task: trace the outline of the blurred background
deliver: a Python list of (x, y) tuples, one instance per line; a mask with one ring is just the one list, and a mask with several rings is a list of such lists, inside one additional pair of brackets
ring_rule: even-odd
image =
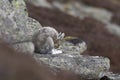
[(26, 2), (29, 14), (30, 17), (34, 18), (40, 22), (42, 26), (49, 26), (53, 27), (59, 31), (62, 32), (64, 32), (66, 36), (71, 36), (78, 37), (83, 40), (87, 43), (88, 47), (87, 51), (85, 51), (82, 55), (102, 56), (108, 57), (110, 60), (111, 66), (110, 70), (114, 72), (115, 73), (120, 73), (120, 0), (25, 0)]

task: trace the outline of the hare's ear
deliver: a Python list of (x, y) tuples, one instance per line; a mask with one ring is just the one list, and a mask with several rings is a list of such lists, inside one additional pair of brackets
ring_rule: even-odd
[(61, 33), (58, 33), (57, 38), (58, 39), (61, 37), (59, 36), (63, 33), (59, 32)]
[(61, 32), (60, 32), (57, 37), (57, 39), (62, 40), (64, 38), (65, 34)]
[(64, 37), (65, 35), (65, 33), (62, 33), (60, 37), (61, 41)]

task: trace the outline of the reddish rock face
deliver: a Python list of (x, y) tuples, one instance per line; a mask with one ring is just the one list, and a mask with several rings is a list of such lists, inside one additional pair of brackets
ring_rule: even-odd
[(102, 23), (94, 19), (90, 18), (86, 18), (83, 20), (81, 20), (77, 18), (71, 16), (61, 12), (58, 10), (51, 10), (46, 8), (36, 7), (32, 5), (28, 4), (28, 8), (29, 14), (30, 16), (36, 19), (44, 26), (51, 26), (58, 30), (58, 31), (63, 32), (67, 35), (72, 36), (78, 37), (82, 39), (87, 42), (88, 46), (88, 47), (87, 51), (82, 54), (87, 55), (85, 54), (90, 55), (104, 56), (110, 58), (111, 62), (111, 69), (113, 72), (117, 72), (120, 73), (120, 43), (120, 38), (118, 36), (110, 34), (105, 28), (105, 25)]

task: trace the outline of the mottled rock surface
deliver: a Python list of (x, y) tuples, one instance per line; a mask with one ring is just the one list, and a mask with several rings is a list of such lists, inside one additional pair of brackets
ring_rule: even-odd
[(58, 49), (62, 50), (63, 53), (70, 53), (73, 52), (71, 53), (81, 54), (85, 51), (87, 50), (87, 46), (86, 42), (76, 37), (68, 36), (66, 36), (66, 37), (59, 41), (59, 45)]
[[(33, 54), (34, 48), (33, 49), (34, 45), (32, 44), (30, 47), (29, 45), (31, 44), (27, 44), (29, 43), (30, 40), (32, 42), (33, 35), (39, 31), (39, 29), (43, 28), (42, 27), (39, 22), (34, 19), (33, 19), (29, 17), (28, 16), (28, 15), (25, 3), (23, 0), (1, 0), (0, 3), (0, 38), (1, 38), (7, 42), (9, 42), (11, 44), (17, 45), (17, 47), (14, 49), (17, 49), (18, 51), (24, 52), (25, 52), (26, 49), (26, 51), (31, 53), (32, 52)], [(16, 43), (20, 43), (21, 42), (22, 44), (18, 44)], [(18, 49), (18, 46), (19, 45), (19, 50)], [(29, 49), (30, 51), (27, 50)], [(28, 43), (26, 42), (28, 41)], [(23, 43), (24, 42), (26, 43)]]
[[(16, 42), (21, 40), (21, 41), (25, 39), (26, 37), (27, 39), (27, 35), (25, 36), (26, 29), (25, 27), (27, 16), (25, 12), (24, 12), (22, 7), (26, 5), (25, 4), (23, 1), (20, 1), (20, 4), (17, 4), (18, 2), (15, 3), (14, 0), (11, 4), (9, 1), (5, 0), (1, 0), (1, 4), (0, 2), (1, 5), (0, 10), (1, 8), (1, 13), (5, 13), (4, 14), (4, 17), (3, 14), (1, 14), (1, 20), (0, 18), (1, 22), (1, 26), (0, 28), (1, 32), (0, 30), (1, 36), (2, 39), (3, 37), (6, 41), (11, 42)], [(21, 7), (20, 9), (16, 9), (19, 7)], [(7, 5), (8, 7), (5, 6)], [(15, 7), (12, 7), (13, 6)], [(7, 9), (4, 9), (5, 8)], [(18, 27), (19, 26), (21, 27)]]
[(20, 43), (12, 44), (13, 48), (18, 52), (27, 53), (33, 54), (35, 49), (34, 44), (31, 42), (22, 42)]
[(36, 20), (30, 17), (28, 17), (26, 24), (26, 26), (28, 29), (27, 35), (30, 37), (31, 40), (35, 34), (37, 34), (42, 27), (42, 25)]
[[(35, 34), (33, 33), (35, 32), (30, 33), (30, 29), (37, 26), (33, 25), (29, 26), (31, 22), (32, 23), (35, 21), (28, 21), (28, 16), (27, 11), (26, 13), (26, 8), (25, 4), (23, 0), (19, 0), (15, 1), (14, 0), (10, 2), (7, 0), (1, 0), (0, 3), (0, 38), (2, 38), (6, 41), (12, 43), (23, 41), (32, 39), (31, 38), (31, 35)], [(41, 28), (40, 24), (39, 26), (38, 24), (37, 27)], [(26, 22), (29, 22), (29, 25), (25, 25), (28, 23)], [(25, 27), (28, 26), (30, 27)]]
[[(88, 46), (88, 51), (84, 52), (87, 54), (102, 53), (100, 54), (108, 53), (108, 52), (105, 48), (104, 44), (111, 47), (107, 49), (109, 49), (109, 52), (114, 48), (110, 46), (116, 46), (117, 46), (114, 51), (111, 51), (112, 54), (117, 52), (113, 52), (115, 51), (118, 51), (120, 46), (116, 43), (118, 43), (120, 39), (118, 37), (117, 39), (115, 35), (106, 32), (107, 29), (105, 28), (101, 28), (106, 26), (106, 23), (104, 23), (104, 21), (99, 22), (99, 18), (101, 20), (109, 21), (111, 14), (110, 12), (110, 17), (107, 17), (104, 19), (104, 17), (102, 14), (103, 18), (99, 17), (93, 16), (89, 18), (85, 18), (81, 20), (61, 12), (61, 11), (55, 9), (51, 10), (46, 8), (36, 7), (34, 8), (42, 10), (40, 11), (35, 11), (39, 17), (35, 17), (42, 21), (42, 24), (49, 26), (48, 25), (55, 27), (55, 26), (58, 27), (62, 26), (60, 31), (66, 32), (67, 36), (71, 34), (71, 36), (77, 36), (81, 38), (87, 42)], [(32, 42), (33, 38), (34, 40), (34, 35), (36, 35), (39, 31), (41, 29), (41, 25), (37, 21), (33, 19), (28, 17), (28, 15), (26, 11), (25, 2), (24, 4), (23, 0), (1, 0), (0, 3), (0, 38), (2, 38), (6, 41), (10, 43), (18, 52), (30, 52), (32, 55), (34, 51), (34, 45)], [(101, 57), (97, 56), (83, 56), (79, 54), (77, 54), (71, 51), (71, 53), (70, 54), (66, 52), (65, 54), (47, 55), (35, 54), (35, 58), (39, 63), (39, 60), (42, 61), (47, 64), (54, 69), (59, 71), (60, 70), (70, 70), (80, 75), (81, 75), (87, 79), (98, 79), (104, 76), (108, 76), (111, 79), (119, 79), (119, 74), (113, 74), (108, 72), (110, 67), (110, 61), (108, 58)], [(90, 9), (97, 13), (97, 10), (95, 10), (99, 8), (88, 8)], [(69, 31), (64, 31), (65, 27), (69, 28), (70, 32)], [(101, 29), (102, 33), (103, 33), (101, 38), (101, 32), (95, 32)], [(85, 12), (88, 12), (89, 14), (93, 13), (88, 11), (87, 10), (88, 7), (87, 7)], [(117, 41), (118, 42), (111, 43), (115, 38)], [(85, 28), (76, 29), (76, 27), (80, 27), (82, 26)], [(101, 40), (102, 43), (95, 44), (97, 43), (94, 42), (99, 42)], [(107, 36), (110, 36), (109, 39), (104, 38)], [(111, 62), (115, 64), (114, 60), (111, 60)], [(32, 8), (32, 12), (34, 12), (34, 10), (36, 9)], [(98, 18), (98, 20), (94, 19), (93, 18), (93, 17)], [(76, 32), (76, 34), (72, 34), (71, 31), (72, 32)], [(89, 37), (84, 37), (83, 34), (86, 34), (84, 35)], [(94, 49), (93, 50), (90, 46), (94, 47)], [(82, 32), (82, 34), (78, 34), (80, 32)], [(112, 57), (110, 56), (106, 56), (110, 58)], [(95, 35), (100, 35), (96, 37)], [(119, 67), (119, 64), (116, 65)], [(50, 14), (47, 13), (50, 12)], [(55, 18), (58, 17), (58, 19)], [(111, 44), (109, 44), (110, 41)], [(81, 51), (80, 49), (79, 53)], [(29, 10), (31, 7), (30, 5), (30, 7)], [(107, 14), (109, 13), (104, 13)], [(98, 52), (95, 51), (97, 50)], [(87, 35), (86, 33), (87, 31)], [(94, 39), (95, 37), (95, 41)]]
[[(102, 73), (102, 76), (105, 76), (109, 78), (108, 80), (110, 79), (111, 80), (120, 80), (120, 74), (115, 74), (111, 72), (106, 72)], [(104, 80), (104, 79), (103, 78), (103, 80)]]
[(82, 56), (78, 54), (73, 54), (67, 53), (69, 54), (65, 54), (51, 55), (36, 55), (36, 59), (41, 60), (46, 64), (50, 65), (50, 67), (52, 67), (63, 70), (69, 70), (73, 71), (78, 74), (79, 74), (88, 79), (90, 78), (91, 79), (98, 79), (100, 74), (103, 72), (108, 71), (110, 67), (109, 63), (110, 63), (109, 59), (107, 58), (100, 57), (96, 56)]

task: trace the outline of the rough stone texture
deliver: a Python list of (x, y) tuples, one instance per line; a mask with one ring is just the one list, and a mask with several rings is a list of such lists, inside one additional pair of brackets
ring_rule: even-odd
[[(28, 14), (26, 10), (27, 10), (26, 7), (26, 6), (23, 0), (1, 0), (0, 3), (0, 38), (1, 38), (6, 41), (13, 44), (13, 42), (16, 46), (17, 45), (16, 49), (19, 51), (20, 51), (25, 52), (25, 50), (28, 52), (32, 52), (34, 51), (33, 44), (29, 44), (29, 41), (32, 41), (32, 39), (35, 33), (36, 34), (39, 30), (39, 29), (43, 28), (42, 27), (39, 22), (34, 19), (33, 19), (29, 17), (28, 18)], [(21, 44), (16, 44), (20, 42), (25, 42), (27, 43)], [(19, 50), (18, 49), (18, 48), (21, 49)], [(30, 51), (28, 50), (29, 48), (30, 50)], [(26, 42), (28, 41), (28, 43)], [(30, 45), (32, 46), (29, 46)], [(19, 45), (19, 47), (18, 46)]]
[(66, 35), (66, 37), (59, 41), (59, 45), (58, 49), (62, 50), (63, 53), (70, 53), (73, 52), (71, 53), (81, 54), (85, 51), (87, 50), (87, 46), (86, 42), (76, 37), (69, 36), (67, 37)]
[(14, 49), (18, 52), (27, 53), (33, 54), (35, 49), (34, 44), (31, 42), (24, 42), (20, 43), (17, 43), (12, 45)]
[(42, 27), (42, 25), (36, 20), (30, 17), (28, 17), (27, 21), (26, 26), (28, 29), (27, 35), (28, 35), (31, 40), (35, 34), (37, 34)]
[(32, 5), (28, 4), (29, 7), (28, 8), (29, 14), (30, 16), (35, 18), (35, 19), (39, 20), (39, 21), (43, 26), (47, 26), (48, 25), (53, 27), (57, 29), (58, 31), (65, 32), (66, 36), (73, 36), (78, 37), (85, 41), (87, 43), (88, 47), (87, 52), (86, 50), (83, 54), (91, 55), (104, 56), (110, 58), (111, 62), (111, 68), (110, 68), (113, 72), (117, 72), (120, 73), (120, 60), (119, 56), (120, 48), (119, 41), (120, 43), (120, 38), (117, 36), (113, 34), (109, 33), (105, 27), (106, 25), (94, 19), (90, 18), (86, 18), (82, 20), (79, 19), (66, 14), (61, 12), (61, 11), (55, 9), (51, 10), (52, 9), (43, 8), (39, 7), (39, 8)]
[[(14, 43), (17, 42), (23, 41), (30, 40), (30, 39), (34, 33), (33, 31), (30, 35), (30, 29), (34, 27), (37, 27), (34, 25), (30, 25), (31, 22), (31, 24), (35, 22), (35, 20), (31, 21), (28, 20), (28, 15), (26, 11), (26, 7), (24, 2), (22, 1), (24, 0), (11, 1), (11, 4), (9, 1), (5, 0), (1, 0), (0, 3), (0, 38), (2, 38), (8, 42)], [(39, 25), (35, 24), (38, 25), (36, 26), (41, 28), (41, 25)], [(26, 25), (28, 21), (29, 25)], [(38, 23), (37, 20), (36, 22)], [(30, 27), (25, 27), (28, 26)]]
[[(33, 35), (37, 33), (39, 29), (38, 27), (42, 26), (36, 21), (28, 17), (28, 16), (25, 10), (26, 10), (25, 6), (22, 0), (16, 0), (18, 1), (14, 0), (9, 0), (11, 4), (10, 3), (10, 8), (9, 6), (7, 7), (12, 9), (8, 14), (7, 11), (5, 11), (1, 9), (0, 9), (1, 13), (0, 11), (0, 35), (1, 33), (0, 38), (1, 38), (8, 42), (13, 46), (16, 51), (25, 53), (26, 52), (31, 52), (29, 53), (33, 54), (34, 48), (34, 44), (32, 42), (28, 42), (29, 40), (31, 41), (30, 35), (32, 37)], [(33, 62), (30, 62), (33, 63), (32, 65), (34, 64), (34, 61), (35, 60), (31, 59), (32, 57), (29, 58), (30, 57), (24, 57), (26, 58), (21, 57), (17, 56), (13, 50), (10, 50), (10, 52), (9, 51), (5, 51), (5, 50), (1, 48), (2, 50), (0, 51), (6, 53), (4, 54), (2, 55), (1, 53), (1, 59), (3, 59), (5, 60), (4, 61), (1, 60), (3, 64), (2, 65), (2, 66), (11, 64), (11, 62), (15, 63), (15, 66), (14, 64), (9, 66), (6, 66), (5, 69), (7, 68), (8, 72), (7, 70), (8, 74), (7, 72), (8, 77), (4, 79), (10, 78), (11, 79), (15, 79), (19, 77), (19, 79), (28, 77), (33, 77), (31, 78), (32, 80), (34, 75), (35, 77), (35, 78), (39, 79), (39, 78), (35, 76), (37, 76), (40, 74), (37, 72), (38, 73), (37, 75), (35, 70), (35, 72), (36, 73), (30, 73), (30, 76), (27, 75), (28, 72), (31, 72), (31, 70), (28, 70), (31, 69), (30, 63), (29, 63), (27, 64), (26, 65), (27, 60), (26, 59), (28, 58), (28, 62), (31, 61)], [(23, 77), (23, 73), (21, 76), (21, 70), (26, 68), (26, 66), (28, 67), (27, 71)], [(57, 37), (56, 33), (55, 36), (53, 35), (54, 31), (52, 32), (47, 31), (48, 33), (51, 33), (51, 35), (49, 34), (48, 35), (54, 39), (54, 37), (58, 38)], [(38, 71), (39, 69), (41, 67), (36, 65), (31, 67), (34, 67), (32, 68), (36, 70), (36, 66), (37, 67)], [(14, 77), (9, 76), (9, 72), (10, 74), (12, 71), (13, 75), (11, 76), (14, 76)], [(25, 62), (25, 64), (22, 65), (22, 63), (24, 63), (24, 62), (19, 62), (20, 61), (25, 61)], [(18, 73), (16, 77), (15, 75), (14, 72), (16, 72)], [(0, 3), (4, 5), (4, 4), (8, 5), (6, 3)], [(4, 70), (0, 73), (2, 74), (2, 72), (5, 73)], [(21, 69), (18, 68), (22, 68), (20, 66), (24, 67)], [(9, 53), (13, 54), (11, 55), (9, 55)], [(17, 68), (13, 70), (12, 68)], [(0, 8), (4, 7), (2, 6), (0, 7)], [(21, 54), (17, 54), (19, 55), (21, 56)], [(21, 59), (19, 58), (23, 58), (23, 60)], [(34, 72), (34, 70), (32, 70), (32, 72)], [(20, 74), (19, 76), (19, 72), (20, 70)], [(4, 0), (3, 0), (3, 2), (6, 1)], [(24, 56), (23, 53), (22, 56)], [(4, 57), (7, 58), (5, 59), (4, 58)], [(8, 60), (9, 58), (10, 60), (10, 61)], [(16, 61), (13, 60), (16, 59)], [(37, 30), (35, 29), (38, 28)], [(5, 44), (1, 45), (2, 46)], [(15, 62), (17, 61), (18, 63)], [(10, 72), (9, 71), (10, 68)], [(42, 73), (41, 71), (40, 73)], [(1, 76), (0, 78), (2, 78)], [(28, 79), (30, 78), (26, 78)], [(6, 14), (3, 14), (4, 13)], [(31, 23), (32, 22), (34, 23)], [(2, 57), (3, 55), (3, 58)], [(45, 77), (46, 79), (46, 76)]]
[[(6, 1), (8, 0), (3, 0), (1, 1), (0, 2), (0, 38), (2, 38), (7, 41), (11, 43), (14, 43), (15, 45), (12, 44), (17, 51), (25, 52), (29, 51), (29, 52), (33, 53), (34, 49), (34, 47), (33, 43), (27, 41), (31, 40), (30, 35), (31, 37), (35, 34), (36, 34), (41, 26), (37, 21), (32, 19), (28, 17), (25, 6), (23, 0), (9, 0), (10, 2)], [(110, 67), (109, 60), (108, 58), (98, 57), (82, 56), (78, 54), (69, 54), (65, 53), (67, 54), (53, 55), (36, 55), (36, 59), (41, 60), (47, 64), (50, 64), (51, 67), (55, 69), (62, 68), (60, 69), (67, 70), (71, 70), (87, 78), (93, 79), (97, 79), (99, 78), (97, 77), (102, 78), (98, 76), (100, 76), (102, 72), (107, 72)], [(87, 28), (89, 30), (85, 31), (87, 30), (82, 28), (83, 32), (87, 32), (91, 31), (92, 33), (92, 34), (86, 34), (87, 35), (90, 37), (93, 34), (94, 36), (96, 29), (92, 28), (92, 29), (88, 27), (91, 26), (101, 25), (96, 28), (98, 29), (97, 30), (102, 28), (98, 28), (106, 25), (102, 23), (91, 18), (86, 18), (82, 20), (76, 19), (77, 21), (72, 20), (75, 19), (75, 18), (65, 14), (63, 13), (62, 15), (60, 11), (55, 10), (54, 12), (59, 14), (50, 14), (47, 17), (44, 13), (45, 17), (46, 18), (42, 18), (41, 16), (42, 20), (47, 18), (46, 17), (53, 19), (55, 22), (54, 16), (58, 16), (64, 19), (66, 19), (68, 20), (65, 20), (67, 26), (66, 27), (72, 26), (73, 32), (77, 30), (75, 30), (74, 26), (75, 27), (80, 25), (78, 23), (84, 23), (81, 25)], [(114, 37), (112, 34), (109, 34), (105, 32), (105, 29), (102, 29), (105, 35), (113, 36)], [(56, 22), (55, 26), (57, 24), (64, 27), (65, 26), (61, 23), (63, 22)], [(89, 42), (89, 39), (89, 38), (85, 38), (81, 33), (79, 37), (81, 37), (84, 39), (88, 39)], [(45, 10), (45, 8), (43, 8), (43, 14), (44, 12), (47, 14), (48, 14)], [(104, 49), (104, 46), (100, 46), (96, 45), (99, 47), (103, 49)], [(72, 23), (74, 22), (75, 23), (76, 21), (77, 25), (76, 26)], [(72, 34), (72, 36), (77, 36), (78, 33), (76, 35)], [(107, 41), (109, 39), (103, 39), (103, 40)], [(56, 21), (61, 21), (60, 18)], [(48, 9), (47, 12), (52, 11)], [(68, 17), (66, 18), (65, 18), (64, 14), (65, 15)], [(92, 24), (92, 22), (95, 22), (95, 24)], [(20, 43), (23, 42), (26, 41), (25, 43)], [(104, 50), (99, 50), (100, 49), (97, 50), (102, 51)], [(87, 22), (87, 24), (85, 22), (86, 20)], [(96, 38), (100, 39), (99, 37)], [(70, 23), (70, 25), (67, 24)], [(91, 42), (93, 40), (92, 38)], [(108, 45), (111, 46), (111, 45), (112, 44)], [(89, 50), (91, 50), (90, 47)], [(30, 23), (33, 22), (35, 23)], [(78, 32), (79, 32), (79, 30), (77, 31)], [(68, 35), (69, 31), (67, 34)], [(29, 48), (30, 50), (27, 49)], [(84, 24), (86, 25), (82, 25)], [(107, 36), (103, 36), (105, 37)], [(87, 43), (89, 44), (91, 43)], [(109, 49), (111, 49), (110, 47)], [(5, 6), (6, 5), (8, 6)], [(9, 9), (11, 10), (8, 10)], [(69, 18), (70, 17), (72, 18)], [(94, 44), (93, 45), (94, 47)]]
[[(11, 7), (13, 5), (9, 5), (11, 4), (7, 1), (6, 0), (2, 0), (0, 4), (1, 4), (0, 9), (1, 13), (0, 11), (1, 15), (0, 13), (0, 23), (1, 21), (0, 30), (0, 37), (8, 41), (8, 42), (12, 42), (17, 41), (21, 39), (21, 41), (24, 37), (23, 38), (24, 33), (22, 29), (21, 31), (21, 29), (17, 27), (17, 22), (15, 22), (15, 20), (16, 19), (12, 18), (16, 16), (13, 14), (17, 13), (17, 9), (15, 12), (15, 9)], [(6, 4), (7, 6), (5, 9)], [(19, 37), (16, 37), (17, 36)]]
[[(10, 15), (10, 13), (11, 13), (13, 9), (9, 1), (7, 0), (1, 0), (0, 3), (0, 10), (3, 10), (5, 12), (8, 12), (4, 14)], [(2, 12), (1, 11), (1, 13), (2, 13)]]
[[(105, 76), (109, 78), (108, 80), (120, 80), (120, 74), (115, 74), (111, 72), (103, 72), (101, 76)], [(103, 78), (103, 80), (104, 80), (104, 79)]]
[(116, 24), (109, 23), (106, 25), (106, 29), (111, 33), (116, 35), (120, 37), (120, 26)]
[(87, 78), (90, 79), (98, 79), (98, 78), (100, 74), (101, 73), (105, 71), (108, 71), (110, 67), (109, 62), (110, 62), (108, 58), (106, 58), (95, 56), (82, 56), (78, 54), (71, 54), (67, 53), (69, 54), (65, 54), (51, 55), (36, 55), (36, 59), (38, 59), (42, 60), (45, 64), (49, 64), (50, 66), (51, 67), (52, 67), (64, 70), (69, 70), (73, 71), (78, 74), (82, 75), (82, 76)]

